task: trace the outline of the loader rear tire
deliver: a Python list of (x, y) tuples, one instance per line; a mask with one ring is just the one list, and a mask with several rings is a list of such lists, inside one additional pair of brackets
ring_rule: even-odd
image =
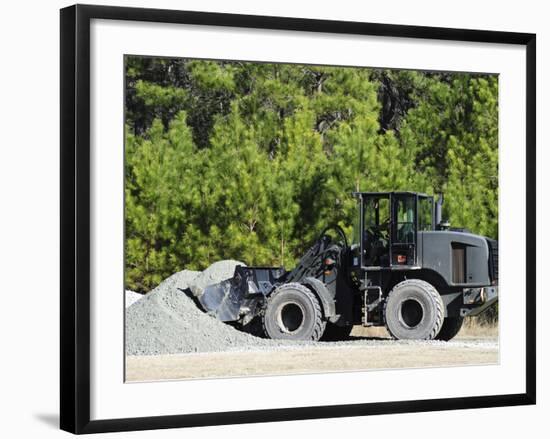
[(455, 337), (461, 329), (464, 319), (464, 318), (459, 316), (457, 317), (449, 317), (445, 318), (441, 329), (439, 333), (435, 338), (435, 339), (444, 341), (448, 341)]
[(432, 340), (438, 335), (443, 325), (445, 310), (444, 304), (438, 291), (430, 284), (424, 281), (416, 279), (402, 281), (396, 285), (390, 293), (385, 303), (384, 314), (388, 331), (393, 338), (400, 339), (409, 339)]
[(289, 283), (278, 287), (269, 297), (265, 308), (262, 314), (262, 321), (265, 334), (270, 338), (275, 339), (298, 340), (307, 340), (318, 341), (323, 334), (326, 325), (320, 303), (315, 294), (309, 288), (297, 283)]

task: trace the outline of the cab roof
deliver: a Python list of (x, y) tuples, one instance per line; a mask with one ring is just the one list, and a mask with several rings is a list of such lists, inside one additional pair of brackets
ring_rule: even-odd
[(398, 195), (411, 195), (423, 197), (433, 197), (424, 193), (409, 191), (393, 191), (389, 192), (352, 192), (352, 195), (356, 197), (361, 196), (361, 197), (366, 196), (375, 196)]

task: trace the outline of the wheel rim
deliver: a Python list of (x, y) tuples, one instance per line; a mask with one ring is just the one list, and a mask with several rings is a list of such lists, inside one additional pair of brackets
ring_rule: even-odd
[(304, 311), (303, 307), (299, 304), (295, 302), (288, 302), (281, 305), (277, 317), (277, 322), (279, 327), (282, 332), (287, 333), (294, 333), (300, 330), (303, 325), (304, 321)]
[(424, 310), (421, 303), (414, 299), (407, 299), (402, 302), (400, 309), (400, 319), (405, 326), (411, 329), (417, 327), (421, 323), (424, 316)]

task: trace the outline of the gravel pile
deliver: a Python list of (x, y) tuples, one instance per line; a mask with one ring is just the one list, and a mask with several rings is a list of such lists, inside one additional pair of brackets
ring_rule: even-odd
[[(171, 276), (149, 293), (126, 309), (126, 351), (128, 355), (152, 355), (197, 352), (209, 352), (231, 350), (245, 350), (256, 349), (266, 346), (277, 346), (278, 342), (259, 338), (237, 330), (205, 313), (197, 306), (196, 301), (189, 289), (189, 285), (200, 273), (185, 270)], [(214, 270), (210, 270), (207, 278), (216, 282), (226, 279), (213, 276)], [(226, 272), (219, 265), (214, 272), (225, 276)], [(228, 266), (233, 264), (237, 261), (229, 261)]]
[(188, 285), (193, 294), (197, 298), (201, 296), (206, 286), (214, 284), (233, 277), (235, 271), (235, 267), (238, 265), (247, 266), (244, 263), (233, 260), (223, 260), (212, 264), (207, 269), (200, 273), (191, 280)]

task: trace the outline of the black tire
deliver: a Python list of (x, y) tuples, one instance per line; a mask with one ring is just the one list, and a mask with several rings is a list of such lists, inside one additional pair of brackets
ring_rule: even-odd
[(448, 341), (455, 337), (459, 332), (463, 324), (464, 318), (459, 316), (460, 317), (449, 317), (445, 318), (441, 329), (439, 333), (435, 338), (435, 339), (444, 341)]
[(315, 294), (305, 286), (297, 283), (289, 283), (278, 287), (270, 296), (268, 300), (264, 311), (262, 315), (262, 322), (264, 331), (268, 338), (276, 339), (299, 340), (309, 340), (318, 341), (322, 336), (326, 326), (326, 322), (323, 318), (322, 308)]
[(339, 326), (333, 323), (327, 322), (327, 324), (323, 335), (321, 339), (323, 341), (339, 341), (348, 339), (353, 328), (353, 325)]
[(437, 336), (441, 329), (444, 319), (444, 304), (440, 295), (432, 285), (422, 280), (413, 279), (403, 281), (395, 286), (386, 300), (384, 312), (387, 330), (394, 339), (413, 339), (432, 340)]

